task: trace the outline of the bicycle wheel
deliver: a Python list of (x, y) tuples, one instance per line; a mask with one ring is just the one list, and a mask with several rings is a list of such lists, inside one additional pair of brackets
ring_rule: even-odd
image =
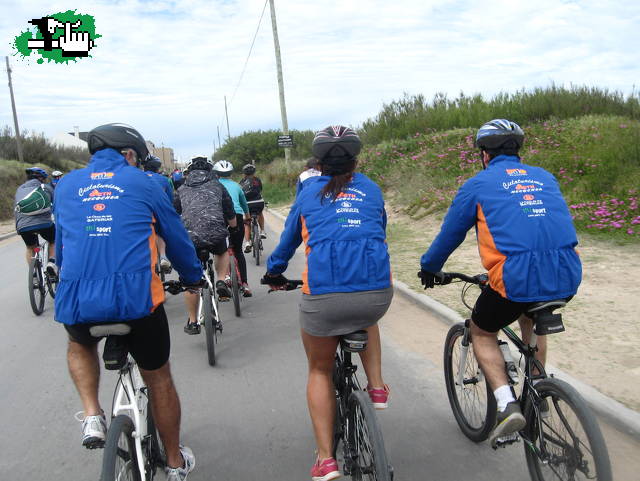
[(216, 319), (214, 319), (213, 308), (213, 303), (212, 296), (215, 294), (207, 287), (202, 289), (201, 293), (203, 305), (203, 311), (206, 341), (209, 365), (214, 366), (216, 362), (215, 355), (215, 335), (216, 337), (215, 329)]
[(260, 264), (260, 248), (259, 244), (261, 240), (260, 237), (259, 230), (257, 222), (253, 224), (252, 233), (252, 237), (253, 255), (256, 261), (256, 265), (259, 266)]
[(548, 378), (541, 381), (535, 385), (535, 389), (548, 407), (548, 414), (540, 414), (540, 401), (530, 396), (526, 403), (524, 412), (527, 421), (525, 445), (525, 453), (530, 475), (533, 481), (557, 480), (587, 480), (612, 481), (612, 473), (607, 448), (595, 417), (578, 392), (567, 383), (556, 379)]
[(40, 259), (35, 257), (30, 260), (28, 272), (28, 280), (29, 298), (32, 309), (35, 315), (41, 315), (44, 309), (44, 304), (46, 296), (45, 281)]
[(112, 421), (107, 433), (104, 451), (101, 476), (100, 481), (140, 481), (140, 474), (137, 461), (135, 444), (132, 433), (134, 429), (133, 422), (127, 415), (118, 415)]
[(381, 430), (374, 410), (368, 395), (363, 391), (358, 390), (351, 393), (349, 399), (347, 415), (347, 437), (350, 448), (349, 461), (351, 478), (358, 481), (363, 480), (391, 481), (391, 469), (388, 462)]
[(235, 256), (230, 256), (230, 268), (232, 295), (235, 313), (236, 317), (240, 317), (241, 315), (240, 299), (241, 295), (240, 290), (240, 279), (238, 275), (238, 271), (237, 262)]
[[(467, 349), (464, 366), (461, 366), (464, 346), (462, 344), (465, 328), (464, 323), (458, 323), (451, 327), (447, 335), (444, 348), (444, 368), (445, 382), (450, 405), (456, 420), (462, 432), (471, 440), (475, 442), (485, 441), (495, 424), (496, 410), (496, 402), (492, 392), (483, 376), (472, 351), (471, 341)], [(458, 372), (463, 369), (462, 384), (458, 381)]]

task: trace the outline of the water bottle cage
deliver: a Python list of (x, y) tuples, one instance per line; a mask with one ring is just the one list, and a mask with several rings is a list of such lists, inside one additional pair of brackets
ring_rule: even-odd
[(540, 311), (533, 314), (533, 319), (535, 323), (535, 333), (538, 335), (546, 335), (553, 334), (565, 331), (561, 314), (555, 314), (550, 310), (545, 309), (545, 310)]
[(125, 340), (118, 336), (108, 336), (104, 346), (103, 357), (105, 368), (109, 370), (120, 370), (126, 365), (128, 350), (124, 341)]

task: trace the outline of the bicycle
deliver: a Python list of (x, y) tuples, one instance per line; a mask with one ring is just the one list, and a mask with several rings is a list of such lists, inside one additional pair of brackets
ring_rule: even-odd
[[(356, 480), (393, 481), (394, 471), (388, 461), (381, 429), (370, 397), (361, 386), (356, 376), (357, 366), (352, 363), (352, 354), (366, 350), (369, 336), (366, 331), (361, 330), (341, 336), (336, 353), (333, 373), (336, 401), (336, 417), (334, 427), (333, 457), (341, 462), (344, 475)], [(288, 280), (282, 290), (293, 290), (303, 285), (301, 280)], [(266, 280), (262, 278), (261, 283), (266, 285)], [(338, 448), (341, 443), (342, 447), (338, 455)]]
[[(566, 300), (561, 299), (532, 303), (526, 313), (534, 322), (534, 331), (528, 345), (508, 326), (501, 330), (519, 352), (524, 365), (522, 385), (519, 397), (513, 387), (520, 383), (520, 372), (512, 358), (507, 342), (499, 340), (509, 383), (526, 419), (526, 427), (518, 433), (498, 439), (494, 449), (523, 441), (528, 470), (533, 481), (565, 479), (569, 480), (592, 479), (607, 481), (612, 479), (610, 462), (603, 436), (593, 414), (580, 394), (567, 383), (547, 374), (542, 363), (535, 358), (538, 335), (547, 335), (564, 331), (561, 314), (553, 313), (557, 309), (565, 306)], [(448, 332), (444, 348), (444, 371), (448, 397), (455, 418), (462, 432), (473, 442), (485, 441), (496, 423), (496, 402), (492, 392), (469, 348), (472, 342), (469, 318), (463, 323), (456, 323)], [(489, 284), (486, 274), (471, 276), (458, 273), (440, 273), (441, 277), (435, 284), (445, 285), (457, 280), (465, 282), (462, 291), (462, 303), (471, 310), (465, 299), (470, 287), (476, 285), (483, 289)]]
[(230, 247), (228, 248), (229, 255), (229, 264), (231, 283), (230, 287), (231, 289), (235, 315), (240, 318), (241, 314), (241, 310), (240, 301), (243, 296), (244, 298), (244, 287), (242, 284), (241, 276), (237, 260), (235, 256), (234, 248)]
[(106, 370), (118, 370), (119, 374), (113, 397), (111, 419), (105, 441), (100, 481), (120, 481), (129, 480), (142, 481), (153, 480), (158, 469), (162, 471), (166, 464), (164, 450), (155, 425), (149, 401), (150, 395), (134, 359), (127, 351), (120, 337), (129, 333), (132, 327), (124, 323), (91, 326), (90, 333), (97, 337), (106, 336), (103, 358)]
[(34, 254), (29, 262), (28, 275), (28, 291), (31, 308), (35, 315), (41, 315), (44, 310), (44, 304), (48, 293), (54, 300), (58, 282), (58, 276), (50, 274), (46, 271), (46, 266), (48, 258), (48, 243), (44, 241), (34, 248)]
[[(260, 231), (258, 221), (259, 214), (253, 212), (251, 213), (250, 234), (250, 240), (252, 248), (252, 254), (256, 262), (256, 265), (259, 266), (262, 252), (264, 250), (263, 245), (262, 239), (260, 235)], [(265, 206), (267, 205), (265, 201)]]
[[(213, 260), (208, 250), (204, 249), (200, 249), (197, 253), (202, 265), (204, 274), (205, 286), (200, 289), (200, 294), (197, 313), (197, 321), (199, 325), (204, 326), (208, 358), (208, 362), (210, 366), (215, 366), (216, 362), (215, 353), (215, 346), (218, 341), (218, 333), (222, 333), (223, 327), (218, 308), (215, 289), (215, 273), (213, 265)], [(174, 280), (164, 282), (165, 289), (170, 293), (174, 295), (189, 289), (184, 288), (180, 282)]]

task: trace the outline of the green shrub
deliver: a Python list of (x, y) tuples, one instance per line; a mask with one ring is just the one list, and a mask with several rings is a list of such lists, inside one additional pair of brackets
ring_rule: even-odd
[[(277, 136), (283, 133), (275, 130), (264, 131), (260, 130), (256, 131), (245, 132), (237, 137), (230, 138), (221, 148), (217, 150), (213, 158), (217, 160), (223, 159), (231, 161), (236, 169), (240, 168), (245, 164), (255, 160), (256, 165), (267, 164), (284, 155), (283, 149), (277, 146)], [(289, 132), (293, 137), (295, 146), (291, 149), (291, 156), (294, 158), (307, 158), (311, 156), (310, 148), (314, 133), (311, 131), (298, 131), (294, 130)]]

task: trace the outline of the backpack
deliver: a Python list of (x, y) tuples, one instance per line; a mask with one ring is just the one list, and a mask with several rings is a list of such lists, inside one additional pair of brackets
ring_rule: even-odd
[(51, 199), (48, 193), (44, 188), (44, 184), (41, 184), (30, 192), (21, 200), (16, 204), (15, 211), (27, 215), (36, 215), (45, 213), (51, 211)]

